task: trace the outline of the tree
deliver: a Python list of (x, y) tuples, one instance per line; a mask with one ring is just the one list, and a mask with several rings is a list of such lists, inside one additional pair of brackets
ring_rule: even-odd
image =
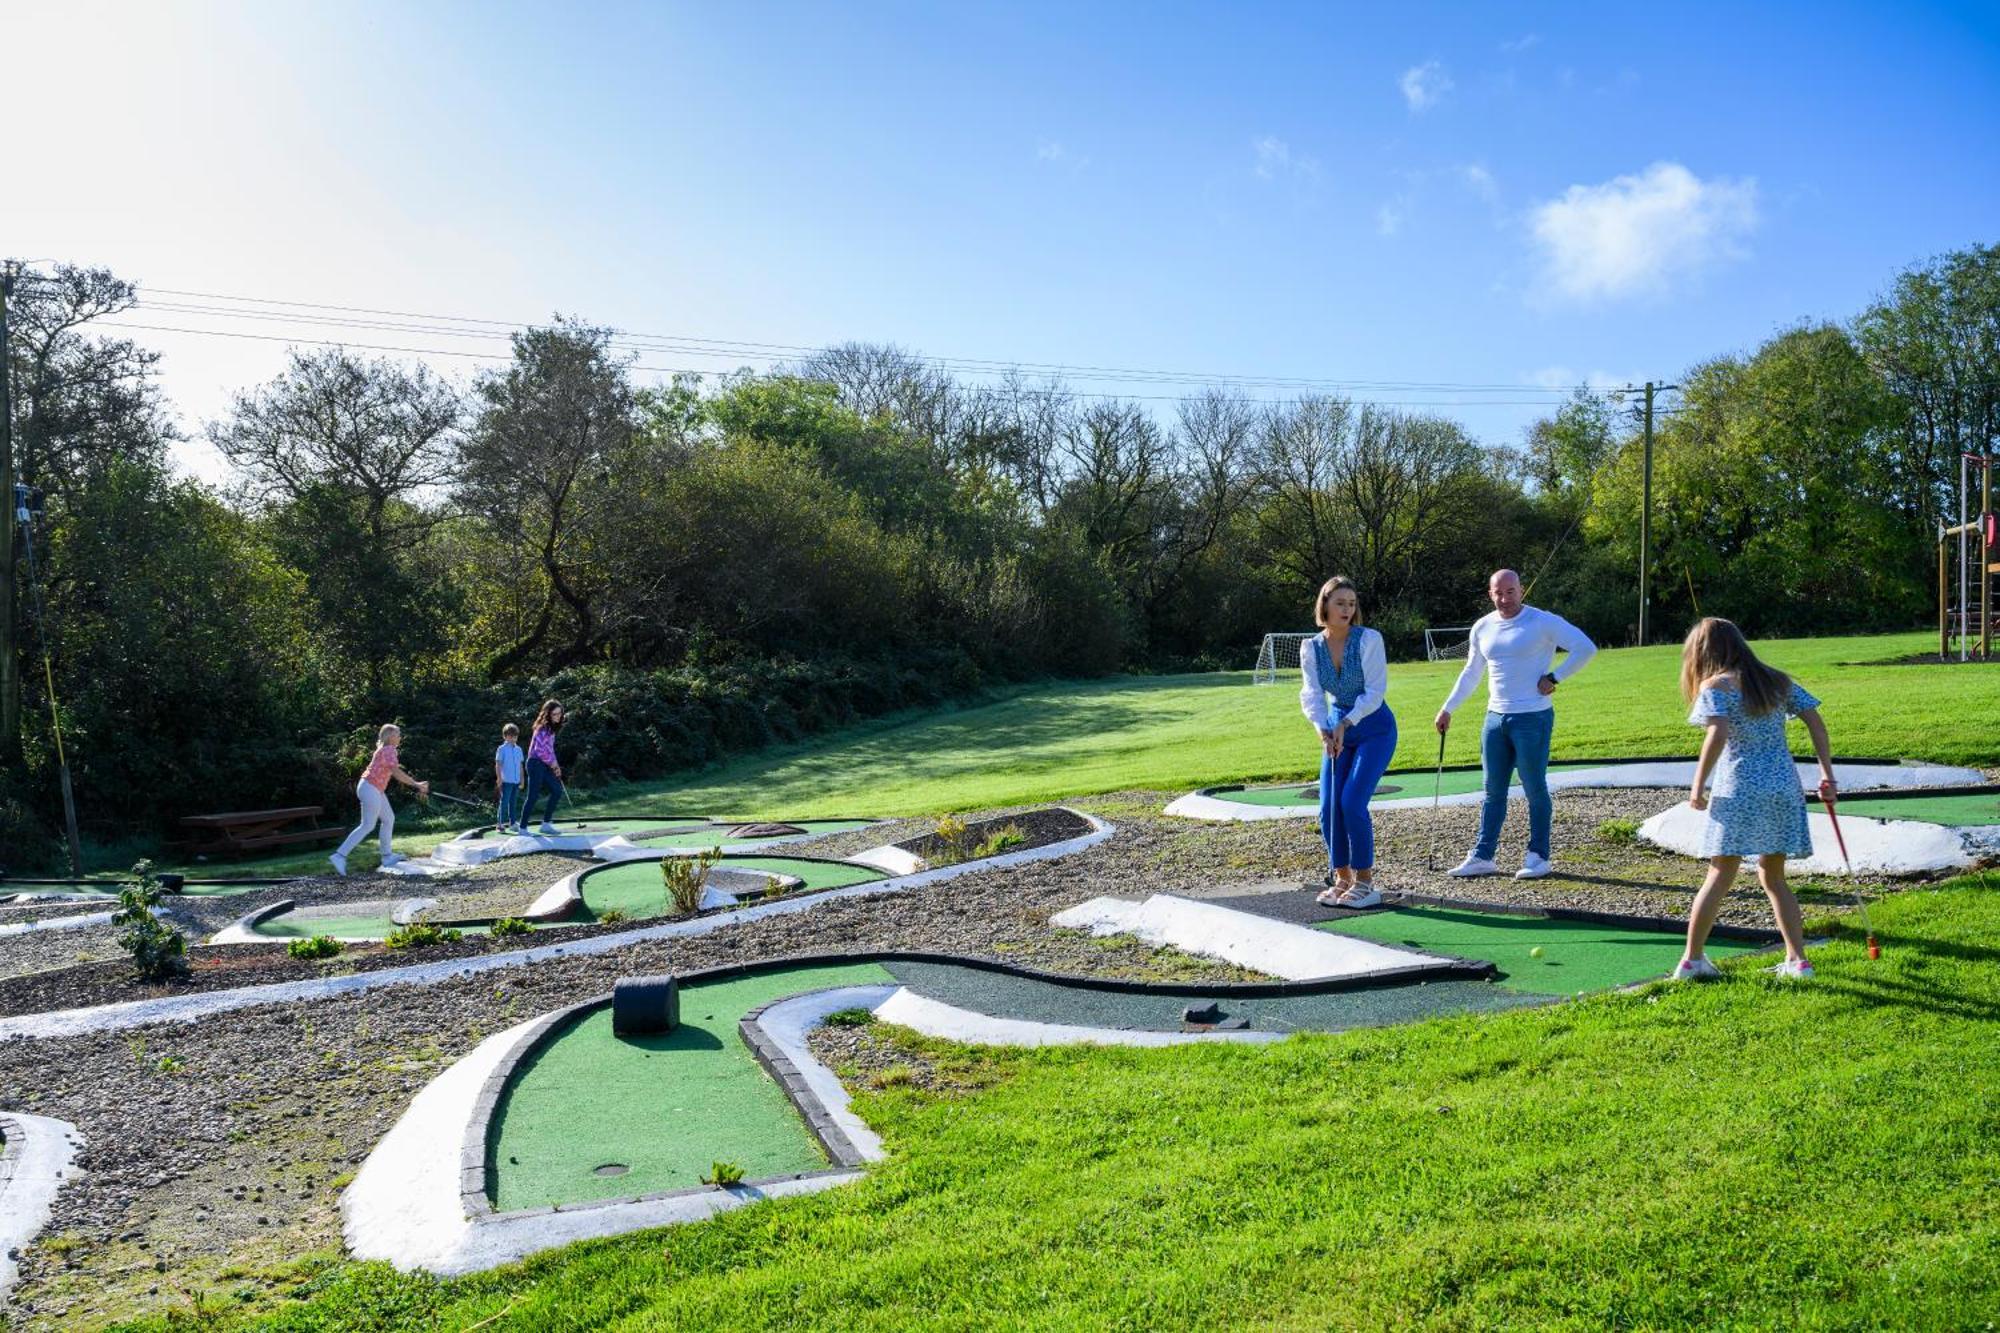
[(560, 316), (553, 324), (513, 335), (513, 365), (482, 377), (475, 388), (480, 413), (463, 447), (457, 499), (488, 522), (508, 549), (523, 549), (544, 584), (540, 608), (528, 632), (493, 658), (488, 671), (495, 680), (544, 651), (560, 610), (567, 620), (567, 640), (548, 655), (553, 666), (587, 661), (612, 624), (605, 616), (607, 595), (618, 582), (608, 563), (632, 528), (616, 521), (628, 511), (608, 502), (646, 477), (649, 459), (634, 447), (635, 399), (626, 375), (630, 360), (613, 355), (610, 330)]

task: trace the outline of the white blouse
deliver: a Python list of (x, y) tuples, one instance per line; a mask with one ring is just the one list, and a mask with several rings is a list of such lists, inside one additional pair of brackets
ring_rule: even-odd
[[(1359, 652), (1364, 674), (1364, 689), (1344, 718), (1350, 727), (1356, 725), (1384, 703), (1388, 681), (1385, 640), (1378, 632), (1364, 626), (1351, 629), (1350, 634), (1359, 634)], [(1325, 686), (1320, 681), (1313, 639), (1301, 643), (1300, 659), (1303, 682), (1300, 694), (1301, 708), (1306, 718), (1320, 731), (1331, 731), (1342, 719), (1336, 715), (1336, 707), (1329, 699), (1330, 681)]]

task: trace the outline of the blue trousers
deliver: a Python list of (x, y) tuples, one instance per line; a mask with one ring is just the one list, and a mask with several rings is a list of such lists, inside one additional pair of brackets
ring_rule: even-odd
[(497, 823), (502, 827), (515, 824), (521, 803), (522, 783), (501, 782), (499, 786), (497, 805)]
[(1387, 706), (1381, 706), (1348, 731), (1339, 757), (1323, 756), (1320, 777), (1319, 829), (1328, 851), (1329, 867), (1371, 870), (1374, 864), (1374, 838), (1369, 803), (1393, 756), (1397, 741), (1397, 723)]
[(1552, 802), (1546, 782), (1554, 720), (1554, 709), (1533, 712), (1511, 714), (1487, 713), (1482, 736), (1482, 763), (1485, 786), (1479, 837), (1473, 854), (1488, 861), (1494, 859), (1506, 814), (1509, 788), (1517, 771), (1529, 806), (1529, 851), (1548, 858), (1551, 846)]
[(541, 759), (530, 757), (527, 762), (527, 774), (526, 795), (520, 819), (521, 826), (525, 827), (531, 822), (536, 805), (546, 794), (547, 806), (544, 821), (553, 822), (559, 803), (565, 794), (564, 786), (553, 770)]

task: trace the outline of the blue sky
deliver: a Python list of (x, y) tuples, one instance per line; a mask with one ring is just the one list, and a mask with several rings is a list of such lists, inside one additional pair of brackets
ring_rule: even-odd
[[(1911, 261), (2000, 236), (2000, 6), (1684, 6), (1639, 17), (1600, 6), (733, 5), (62, 5), (6, 3), (0, 21), (35, 58), (10, 62), (13, 107), (15, 163), (0, 181), (0, 254), (107, 264), (150, 288), (515, 321), (563, 310), (635, 332), (804, 346), (847, 339), (889, 340), (934, 356), (1164, 370), (1185, 378), (1119, 384), (1072, 372), (1077, 389), (1174, 397), (1219, 374), (1349, 383), (1355, 396), (1438, 407), (1494, 443), (1513, 442), (1555, 384), (1674, 376), (1699, 358), (1748, 347), (1798, 319), (1851, 316)], [(165, 351), (167, 385), (191, 433), (238, 389), (276, 373), (286, 335), (492, 353), (492, 340), (217, 314), (213, 299), (159, 295), (132, 335)], [(716, 370), (756, 358), (649, 350), (644, 365)], [(437, 355), (438, 366), (466, 378), (487, 361)], [(187, 465), (211, 473), (214, 460), (191, 445)]]

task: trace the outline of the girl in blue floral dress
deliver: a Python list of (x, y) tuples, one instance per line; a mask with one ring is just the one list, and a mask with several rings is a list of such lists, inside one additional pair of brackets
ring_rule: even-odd
[[(1681, 689), (1694, 706), (1688, 722), (1706, 728), (1688, 804), (1709, 814), (1699, 850), (1710, 858), (1710, 869), (1692, 905), (1685, 956), (1672, 975), (1677, 980), (1715, 977), (1719, 971), (1704, 956), (1705, 942), (1745, 856), (1757, 857), (1758, 877), (1772, 905), (1787, 956), (1775, 971), (1785, 979), (1808, 979), (1814, 973), (1805, 958), (1801, 909), (1785, 880), (1785, 857), (1811, 855), (1812, 845), (1803, 792), (1786, 737), (1786, 717), (1799, 716), (1811, 736), (1821, 772), (1820, 797), (1831, 809), (1836, 797), (1828, 734), (1817, 710), (1819, 701), (1782, 673), (1761, 662), (1732, 621), (1706, 617), (1689, 634), (1684, 644)], [(1712, 795), (1706, 790), (1711, 772), (1715, 775)]]

